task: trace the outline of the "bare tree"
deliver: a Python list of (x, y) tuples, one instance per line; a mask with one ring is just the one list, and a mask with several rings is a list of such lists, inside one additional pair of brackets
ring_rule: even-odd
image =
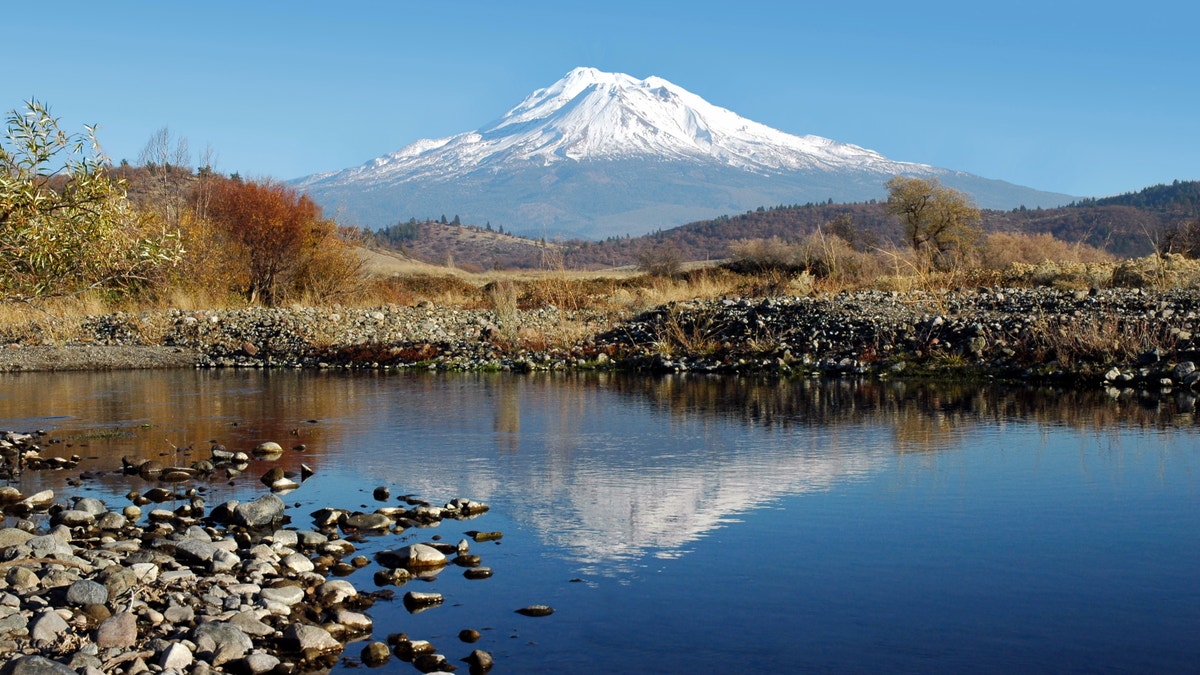
[(183, 137), (173, 137), (168, 127), (164, 126), (153, 133), (138, 156), (139, 165), (147, 170), (152, 188), (152, 201), (169, 226), (177, 226), (188, 185), (192, 176), (190, 165), (191, 157), (187, 139)]

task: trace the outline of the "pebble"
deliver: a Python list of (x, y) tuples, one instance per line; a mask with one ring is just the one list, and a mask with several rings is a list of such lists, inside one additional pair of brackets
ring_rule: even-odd
[[(329, 668), (348, 640), (370, 635), (376, 625), (366, 610), (380, 597), (392, 598), (390, 589), (363, 595), (349, 580), (326, 577), (370, 567), (373, 559), (355, 552), (354, 545), (331, 531), (266, 529), (282, 520), (287, 507), (278, 496), (268, 494), (249, 502), (220, 504), (202, 521), (189, 510), (157, 509), (141, 526), (130, 508), (112, 510), (95, 498), (73, 500), (74, 509), (57, 510), (50, 531), (36, 531), (33, 521), (21, 521), (21, 527), (0, 528), (0, 547), (9, 558), (25, 556), (31, 563), (9, 567), (0, 586), (0, 654), (9, 661), (4, 674), (19, 666), (33, 672), (123, 673), (154, 672), (206, 675), (217, 672), (304, 672)], [(465, 540), (455, 547), (438, 541), (411, 544), (388, 554), (426, 574), (445, 565), (445, 556), (435, 545), (453, 552), (469, 547)], [(397, 648), (427, 667), (453, 668), (427, 641), (417, 640)], [(383, 537), (402, 509), (385, 508), (376, 514), (354, 514), (331, 509), (361, 528), (385, 519), (390, 526), (378, 530)], [(403, 585), (413, 574), (406, 566), (377, 568), (376, 583)], [(381, 665), (392, 656), (385, 643), (370, 641), (362, 651), (363, 664)], [(470, 501), (458, 500), (427, 511), (427, 517), (462, 517)], [(404, 604), (424, 609), (445, 601), (440, 593), (412, 593), (406, 594)], [(203, 503), (196, 493), (174, 495), (167, 491), (153, 497)], [(29, 499), (9, 490), (0, 498), (22, 502)], [(0, 460), (8, 460), (12, 447), (0, 444)], [(61, 559), (63, 566), (40, 562), (51, 555)], [(322, 566), (315, 565), (309, 555), (322, 556)], [(64, 652), (64, 636), (76, 636)], [(38, 660), (52, 654), (63, 663)], [(132, 491), (128, 499), (142, 499), (144, 495)]]

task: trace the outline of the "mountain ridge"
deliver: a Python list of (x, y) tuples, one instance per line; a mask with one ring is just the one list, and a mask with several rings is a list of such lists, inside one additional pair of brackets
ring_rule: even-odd
[(883, 182), (897, 174), (933, 177), (972, 194), (985, 207), (1045, 206), (1062, 204), (1075, 199), (923, 164), (892, 160), (875, 151), (821, 137), (792, 135), (742, 117), (659, 77), (639, 78), (578, 67), (550, 86), (533, 92), (499, 118), (477, 130), (439, 139), (422, 139), (356, 167), (302, 178), (290, 183), (358, 224), (381, 226), (411, 217), (453, 211), (477, 221), (490, 220), (517, 232), (563, 234), (592, 238), (648, 231), (766, 204), (812, 200), (859, 201), (884, 196)]

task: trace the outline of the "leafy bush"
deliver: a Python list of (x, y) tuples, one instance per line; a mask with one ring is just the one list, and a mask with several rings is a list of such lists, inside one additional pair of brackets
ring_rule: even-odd
[(62, 130), (45, 105), (32, 99), (23, 111), (12, 110), (6, 117), (6, 133), (0, 141), (0, 293), (5, 299), (29, 302), (49, 297), (71, 295), (94, 289), (126, 292), (146, 285), (180, 260), (183, 252), (177, 232), (167, 231), (146, 215), (137, 213), (126, 199), (122, 183), (109, 178), (107, 162), (96, 140), (94, 127), (86, 127), (86, 134), (70, 134)]

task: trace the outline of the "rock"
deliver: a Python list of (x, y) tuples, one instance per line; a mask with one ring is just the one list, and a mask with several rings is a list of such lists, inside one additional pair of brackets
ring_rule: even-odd
[(100, 529), (114, 532), (122, 530), (128, 525), (128, 519), (122, 514), (112, 512), (108, 512), (98, 517), (95, 525)]
[(389, 528), (394, 524), (392, 520), (384, 515), (376, 513), (363, 514), (362, 513), (345, 516), (338, 522), (343, 529), (370, 530), (385, 530)]
[(97, 629), (94, 639), (95, 644), (102, 649), (117, 648), (129, 648), (136, 644), (138, 632), (135, 614), (126, 611), (115, 614), (102, 622)]
[(420, 654), (413, 659), (413, 665), (419, 670), (424, 673), (441, 672), (454, 669), (454, 666), (450, 665), (442, 654)]
[(472, 674), (488, 672), (494, 666), (494, 661), (491, 655), (487, 652), (482, 650), (476, 649), (469, 655), (462, 660), (470, 665), (470, 671)]
[(0, 530), (0, 550), (11, 546), (15, 546), (27, 543), (34, 535), (21, 529), (13, 528), (4, 528)]
[(170, 669), (182, 671), (188, 668), (194, 662), (194, 656), (191, 651), (183, 644), (179, 642), (174, 642), (163, 651), (160, 656), (158, 662), (159, 666), (165, 670)]
[(41, 509), (49, 507), (53, 502), (55, 493), (51, 490), (43, 490), (27, 497), (20, 502), (32, 509)]
[(195, 619), (195, 611), (191, 606), (170, 605), (163, 613), (165, 620), (174, 625), (189, 624)]
[(446, 555), (430, 546), (422, 544), (414, 544), (397, 550), (384, 550), (375, 556), (378, 563), (387, 567), (404, 567), (410, 569), (424, 569), (441, 567), (447, 563)]
[(369, 667), (377, 667), (386, 664), (389, 660), (391, 655), (387, 643), (375, 641), (370, 643), (364, 647), (361, 653), (361, 659), (363, 663)]
[(304, 598), (304, 590), (298, 586), (282, 586), (274, 588), (265, 588), (260, 591), (260, 597), (266, 601), (275, 602), (289, 606), (293, 606), (301, 602)]
[(284, 631), (282, 643), (289, 652), (306, 652), (313, 651), (321, 653), (339, 652), (343, 649), (341, 643), (334, 639), (323, 627), (297, 623), (293, 623)]
[(285, 508), (283, 500), (277, 496), (273, 495), (265, 495), (254, 501), (240, 504), (234, 507), (233, 514), (233, 521), (237, 524), (247, 527), (263, 527), (282, 518)]
[(372, 620), (364, 614), (342, 608), (338, 608), (334, 613), (334, 621), (339, 624), (345, 627), (348, 632), (352, 634), (363, 634), (371, 632), (373, 625)]
[(328, 537), (324, 534), (308, 530), (300, 530), (295, 533), (297, 537), (297, 544), (303, 548), (314, 548), (322, 545), (328, 542)]
[(190, 538), (186, 538), (176, 542), (176, 558), (186, 563), (194, 563), (207, 564), (212, 561), (218, 549), (211, 542)]
[(475, 542), (482, 542), (500, 540), (503, 536), (503, 532), (469, 532)]
[(89, 579), (81, 579), (70, 585), (66, 594), (66, 600), (68, 604), (76, 606), (93, 605), (104, 605), (108, 602), (109, 590), (105, 585)]
[(308, 572), (312, 572), (315, 568), (314, 563), (301, 553), (293, 553), (284, 556), (280, 562), (281, 569), (294, 574), (300, 574)]
[(10, 589), (20, 592), (27, 591), (37, 588), (40, 584), (40, 580), (36, 573), (25, 567), (13, 567), (5, 574), (5, 579)]
[(463, 629), (458, 636), (461, 642), (472, 643), (476, 642), (480, 639), (481, 635), (479, 631), (474, 629)]
[(375, 489), (375, 491), (370, 495), (375, 498), (375, 501), (384, 502), (392, 498), (392, 491), (381, 485)]
[(531, 617), (543, 617), (548, 616), (554, 613), (554, 609), (546, 605), (530, 605), (517, 610), (516, 613)]
[(245, 657), (242, 661), (244, 667), (243, 670), (253, 675), (260, 675), (274, 671), (281, 662), (279, 658), (273, 655), (265, 653), (256, 653)]
[(1177, 380), (1183, 380), (1188, 375), (1198, 370), (1195, 363), (1191, 361), (1184, 361), (1175, 365), (1172, 371), (1173, 377)]
[(282, 446), (275, 442), (268, 441), (261, 443), (253, 449), (253, 454), (257, 456), (266, 456), (282, 454), (283, 450)]
[(47, 609), (38, 614), (29, 624), (29, 633), (30, 639), (34, 644), (57, 645), (62, 639), (64, 634), (69, 633), (70, 629), (65, 619), (52, 609)]
[(248, 651), (253, 648), (252, 640), (242, 631), (236, 627), (226, 623), (212, 622), (205, 622), (197, 626), (193, 631), (193, 640), (196, 644), (197, 656), (217, 666), (243, 658)]
[(50, 521), (54, 524), (61, 524), (70, 527), (85, 527), (94, 524), (96, 520), (96, 516), (88, 512), (79, 510), (64, 510), (53, 515)]
[(33, 655), (26, 655), (14, 659), (6, 663), (0, 670), (0, 675), (77, 675), (76, 671), (63, 664), (41, 656)]
[(281, 467), (276, 466), (266, 471), (260, 479), (263, 484), (270, 486), (277, 481), (285, 478), (286, 476), (285, 470)]
[(317, 587), (315, 595), (317, 599), (322, 605), (329, 606), (342, 603), (347, 599), (358, 595), (357, 591), (351, 583), (343, 580), (329, 580)]
[(406, 593), (403, 600), (406, 608), (411, 612), (415, 608), (426, 608), (443, 603), (444, 599), (443, 594), (430, 592), (431, 593), (410, 591)]
[(248, 635), (254, 637), (260, 637), (272, 635), (276, 630), (260, 620), (254, 611), (244, 611), (236, 614), (229, 619), (229, 624), (237, 628)]
[(402, 567), (391, 569), (386, 569), (378, 570), (374, 576), (375, 585), (382, 586), (392, 585), (399, 586), (403, 585), (411, 579), (411, 575), (408, 570)]
[(488, 567), (476, 567), (468, 569), (463, 572), (464, 577), (471, 580), (480, 580), (489, 578), (493, 576), (493, 570)]

